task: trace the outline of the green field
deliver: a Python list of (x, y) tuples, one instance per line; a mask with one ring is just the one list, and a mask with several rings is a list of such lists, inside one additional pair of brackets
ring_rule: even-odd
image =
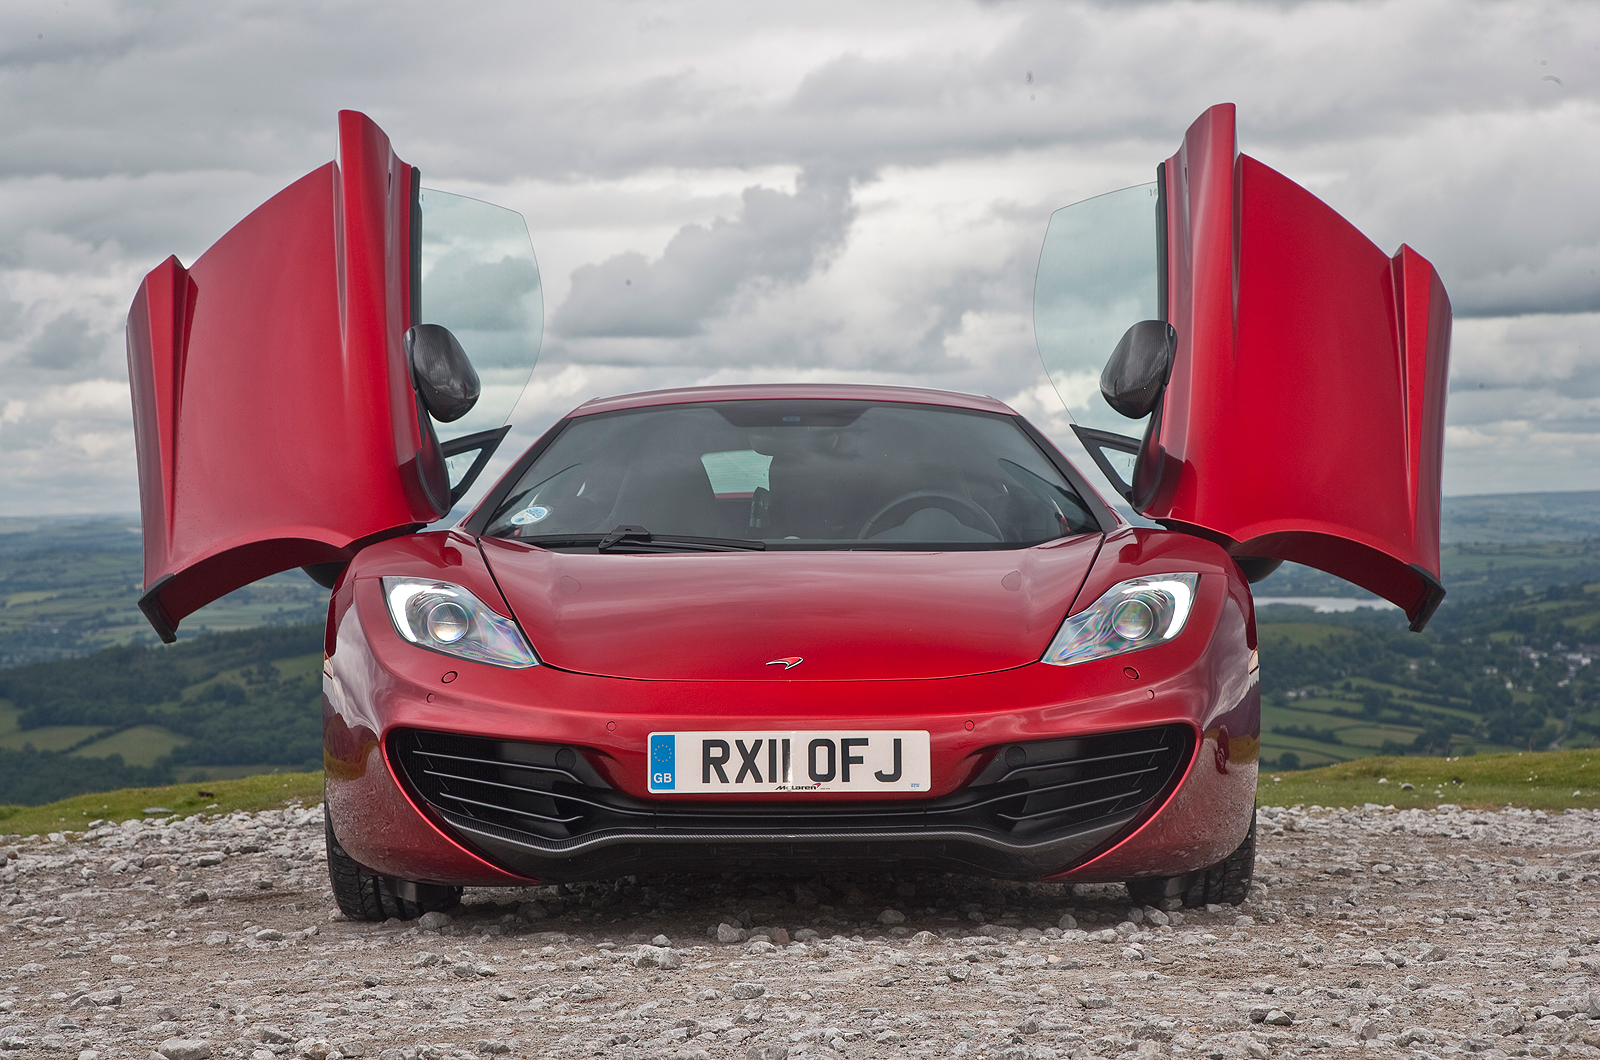
[[(1512, 752), (1515, 748), (1470, 735), (1482, 729), (1482, 719), (1464, 706), (1452, 707), (1421, 699), (1409, 688), (1355, 676), (1350, 692), (1336, 691), (1316, 696), (1301, 696), (1281, 705), (1274, 696), (1262, 706), (1262, 759), (1277, 762), (1285, 751), (1297, 754), (1301, 768), (1312, 768), (1379, 754), (1387, 747), (1413, 744), (1429, 727), (1425, 724), (1407, 724), (1362, 717), (1364, 694), (1371, 689), (1388, 694), (1399, 708), (1386, 711), (1392, 716), (1401, 716), (1407, 706), (1430, 719), (1452, 719), (1452, 725), (1466, 734), (1456, 737), (1457, 750), (1471, 749), (1474, 754)], [(1276, 642), (1277, 627), (1263, 624), (1260, 628), (1264, 666), (1274, 657), (1270, 645)]]
[(147, 724), (121, 730), (78, 748), (74, 753), (80, 756), (104, 758), (119, 754), (126, 763), (136, 766), (152, 766), (159, 760), (191, 742), (190, 738), (177, 734), (162, 726)]
[(0, 748), (19, 750), (28, 745), (44, 751), (67, 751), (93, 739), (107, 730), (100, 726), (42, 726), (25, 731), (15, 730), (8, 732), (0, 731)]

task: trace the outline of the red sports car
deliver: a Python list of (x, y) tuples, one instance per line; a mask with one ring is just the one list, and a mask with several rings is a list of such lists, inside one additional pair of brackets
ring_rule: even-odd
[(1241, 902), (1252, 874), (1260, 699), (1250, 583), (1287, 558), (1335, 573), (1396, 602), (1419, 630), (1438, 604), (1440, 456), (1451, 310), (1433, 267), (1407, 247), (1389, 257), (1306, 191), (1236, 150), (1231, 105), (1203, 114), (1153, 182), (1058, 211), (1041, 254), (1035, 318), (1045, 364), (1059, 383), (1092, 358), (1109, 408), (1145, 425), (1135, 436), (1080, 424), (1078, 434), (1131, 507), (1163, 528), (1135, 528), (1116, 513), (1039, 431), (998, 400), (911, 388), (805, 385), (686, 389), (591, 400), (534, 443), (464, 520), (436, 529), (488, 460), (536, 356), (543, 315), (537, 269), (520, 216), (427, 189), (363, 114), (340, 115), (340, 158), (275, 195), (187, 268), (170, 258), (143, 280), (127, 326), (146, 546), (144, 612), (167, 641), (184, 615), (257, 578), (299, 565), (333, 588), (326, 634), (324, 718), (329, 867), (338, 904), (355, 918), (409, 917), (453, 903), (462, 886), (586, 880), (640, 872), (912, 867), (1015, 878), (1124, 882), (1145, 903)]

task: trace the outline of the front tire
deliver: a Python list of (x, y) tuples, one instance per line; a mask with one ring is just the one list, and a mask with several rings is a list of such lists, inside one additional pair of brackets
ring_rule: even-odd
[(325, 830), (329, 878), (336, 902), (345, 916), (355, 920), (382, 921), (392, 918), (411, 920), (431, 911), (445, 911), (458, 905), (463, 888), (436, 884), (419, 883), (378, 875), (361, 866), (343, 849), (334, 832), (329, 811), (324, 803)]
[(1200, 907), (1209, 904), (1241, 905), (1248, 896), (1253, 878), (1256, 841), (1256, 819), (1253, 811), (1247, 835), (1236, 850), (1221, 861), (1206, 868), (1172, 877), (1158, 877), (1129, 880), (1126, 884), (1131, 897), (1137, 903), (1158, 908)]

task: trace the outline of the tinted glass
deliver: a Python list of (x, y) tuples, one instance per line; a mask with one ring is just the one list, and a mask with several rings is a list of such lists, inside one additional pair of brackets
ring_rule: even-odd
[(1136, 433), (1134, 422), (1111, 410), (1097, 388), (1101, 371), (1127, 328), (1141, 320), (1161, 318), (1158, 303), (1157, 184), (1149, 183), (1094, 197), (1056, 211), (1051, 217), (1036, 276), (1034, 311), (1036, 339), (1047, 373), (1076, 423), (1125, 434)]
[[(433, 424), (440, 440), (446, 440), (501, 426), (506, 422), (528, 381), (539, 353), (544, 323), (541, 278), (526, 225), (521, 214), (480, 200), (424, 188), (420, 197), (422, 213), (422, 280), (418, 322), (444, 325), (457, 337), (481, 379), (482, 393), (474, 408), (458, 421)], [(451, 481), (456, 483), (476, 454), (452, 460)]]
[(769, 548), (893, 547), (1016, 547), (1097, 528), (1075, 491), (1014, 421), (1006, 416), (923, 405), (797, 399), (666, 406), (581, 417), (571, 422), (525, 473), (489, 522), (488, 534), (527, 540), (607, 532), (620, 525), (642, 525), (654, 534), (763, 540)]

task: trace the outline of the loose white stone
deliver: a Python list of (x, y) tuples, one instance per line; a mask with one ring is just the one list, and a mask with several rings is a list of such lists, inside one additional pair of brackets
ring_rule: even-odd
[(167, 1060), (208, 1060), (212, 1055), (212, 1046), (204, 1040), (173, 1037), (164, 1041), (158, 1046), (156, 1051)]

